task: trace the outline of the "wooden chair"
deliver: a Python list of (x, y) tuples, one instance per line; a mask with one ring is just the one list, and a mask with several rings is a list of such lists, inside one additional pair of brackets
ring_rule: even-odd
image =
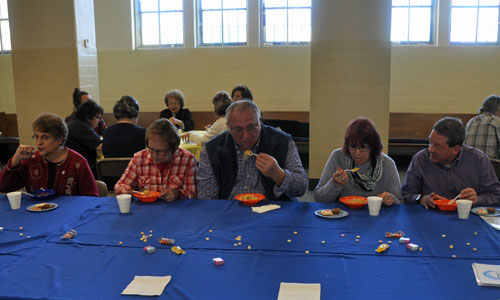
[(109, 190), (112, 191), (114, 188), (114, 186), (121, 176), (127, 167), (129, 162), (133, 158), (105, 158), (97, 161), (97, 166), (98, 179), (105, 182)]
[(496, 159), (490, 159), (491, 162), (498, 178), (500, 179), (500, 160)]
[(99, 197), (106, 197), (108, 192), (106, 183), (100, 180), (96, 180), (96, 182), (98, 190)]

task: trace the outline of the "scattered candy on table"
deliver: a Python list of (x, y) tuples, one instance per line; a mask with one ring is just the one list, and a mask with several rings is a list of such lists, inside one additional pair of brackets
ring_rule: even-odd
[(287, 242), (290, 243), (291, 243), (291, 239), (288, 239)]
[(167, 245), (171, 245), (175, 244), (175, 239), (162, 237), (158, 239), (159, 243)]
[(456, 258), (456, 255), (454, 254), (453, 253), (452, 258)]
[(387, 244), (383, 243), (385, 244), (380, 244), (375, 250), (375, 251), (380, 253), (385, 251), (390, 247), (389, 244)]
[(119, 244), (122, 245), (123, 243), (123, 241), (119, 241)]
[(406, 234), (400, 230), (394, 233), (388, 232), (384, 233), (386, 234), (384, 235), (388, 238), (400, 238)]
[(213, 232), (212, 228), (211, 230), (210, 228), (209, 232)]
[(470, 243), (468, 242), (465, 244), (468, 246), (470, 246)]
[(144, 251), (148, 253), (152, 253), (156, 251), (156, 248), (152, 246), (146, 246), (145, 248), (144, 246)]
[(355, 242), (359, 242), (359, 239), (355, 239)]
[(77, 235), (77, 231), (73, 229), (70, 229), (69, 231), (62, 236), (61, 235), (61, 239), (71, 239)]
[(186, 253), (185, 250), (184, 251), (181, 247), (177, 246), (173, 246), (172, 248), (171, 246), (171, 251), (179, 255), (182, 254)]
[(2, 227), (0, 227), (0, 232), (3, 232), (4, 228)]
[(296, 231), (294, 231), (293, 234), (296, 235), (299, 233)]
[(345, 234), (343, 233), (342, 232), (341, 237), (345, 237)]
[(442, 237), (445, 238), (447, 236), (444, 234), (442, 234)]
[(408, 243), (410, 244), (407, 244), (406, 248), (413, 251), (419, 250), (419, 246), (418, 245), (413, 243)]
[(410, 243), (410, 238), (405, 237), (401, 237), (399, 240), (399, 243), (403, 243), (406, 244)]
[(361, 239), (360, 238), (359, 234), (358, 236), (356, 236), (357, 239)]
[(474, 235), (477, 236), (478, 234), (478, 232), (474, 232)]
[(237, 236), (236, 238), (235, 236), (235, 240), (241, 241), (242, 237), (241, 239), (241, 236)]
[(454, 247), (451, 243), (449, 246), (450, 249), (454, 249)]
[(21, 233), (20, 232), (19, 236), (23, 236), (25, 234)]
[(251, 248), (251, 246), (249, 244), (247, 248), (250, 250)]
[(307, 250), (306, 249), (305, 254), (309, 254), (311, 252)]
[(326, 241), (322, 240), (324, 241), (321, 241), (322, 244), (326, 244)]
[(211, 239), (208, 237), (205, 238), (207, 241)]
[(24, 228), (21, 226), (18, 228), (21, 230)]
[(475, 252), (477, 251), (477, 248), (475, 248), (471, 249)]
[(213, 258), (213, 260), (212, 260), (214, 264), (218, 266), (223, 265), (225, 264), (223, 263), (225, 263), (223, 259), (219, 257), (215, 257), (217, 258)]

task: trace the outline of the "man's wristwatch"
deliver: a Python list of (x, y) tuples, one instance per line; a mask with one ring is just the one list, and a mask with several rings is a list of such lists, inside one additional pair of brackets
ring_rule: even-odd
[(420, 199), (422, 198), (422, 194), (418, 194), (415, 199), (415, 202), (419, 203)]

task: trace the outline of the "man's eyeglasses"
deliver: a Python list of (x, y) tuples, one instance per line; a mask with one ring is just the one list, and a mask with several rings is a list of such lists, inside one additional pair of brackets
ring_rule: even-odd
[(158, 155), (166, 155), (170, 153), (170, 151), (168, 150), (158, 150), (148, 147), (146, 147), (146, 148), (149, 153), (154, 154), (154, 153)]
[(370, 150), (370, 147), (366, 146), (358, 147), (360, 146), (348, 146), (349, 150), (354, 152), (354, 151), (358, 150), (362, 152), (366, 152)]
[(255, 133), (258, 129), (258, 125), (254, 124), (250, 125), (249, 125), (245, 128), (237, 126), (238, 127), (233, 127), (229, 126), (229, 128), (233, 133), (237, 134), (241, 134), (246, 130), (247, 133)]
[(35, 134), (35, 135), (32, 136), (32, 139), (35, 141), (39, 140), (43, 142), (50, 140), (52, 137), (51, 135), (45, 134), (40, 135), (40, 136)]

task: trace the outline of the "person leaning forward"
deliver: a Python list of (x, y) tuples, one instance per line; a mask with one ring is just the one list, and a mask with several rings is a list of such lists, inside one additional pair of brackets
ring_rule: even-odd
[[(271, 200), (290, 200), (305, 193), (307, 178), (295, 145), (290, 135), (261, 123), (259, 107), (253, 102), (248, 100), (231, 103), (226, 112), (228, 130), (211, 139), (203, 148), (200, 155), (200, 162), (197, 177), (197, 183), (198, 197), (202, 199), (233, 199), (237, 195), (243, 193), (261, 193)], [(249, 150), (258, 155), (247, 157), (244, 153)]]
[(418, 202), (426, 208), (435, 208), (434, 199), (451, 199), (455, 198), (473, 200), (473, 205), (490, 206), (498, 206), (500, 202), (500, 184), (488, 157), (480, 149), (464, 145), (465, 129), (460, 119), (447, 117), (435, 123), (429, 137), (429, 147), (414, 155), (408, 169), (405, 181), (402, 187), (403, 197), (406, 203), (413, 203)]

